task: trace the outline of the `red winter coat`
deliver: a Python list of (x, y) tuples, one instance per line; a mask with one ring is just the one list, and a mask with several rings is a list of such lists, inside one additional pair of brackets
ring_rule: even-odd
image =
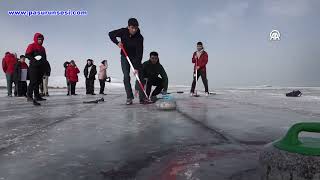
[(194, 70), (195, 70), (197, 65), (198, 66), (200, 67), (200, 70), (202, 70), (206, 71), (206, 65), (208, 62), (208, 55), (206, 51), (203, 51), (203, 52), (198, 60), (197, 56), (195, 51), (193, 54), (192, 61), (192, 63), (196, 64), (194, 66)]
[[(42, 45), (38, 44), (38, 38), (41, 37), (44, 39), (44, 36), (40, 33), (35, 33), (34, 38), (34, 42), (28, 45), (27, 49), (26, 50), (26, 54), (25, 52), (26, 57), (30, 60), (30, 65), (37, 61), (35, 58), (35, 57), (39, 55), (43, 57), (42, 58), (43, 60), (47, 60), (46, 55), (46, 51), (44, 47)], [(38, 65), (41, 65), (41, 63), (38, 63)], [(39, 68), (45, 68), (43, 67), (45, 66), (41, 67)]]
[(3, 59), (2, 62), (3, 71), (7, 74), (13, 75), (16, 63), (17, 63), (17, 60), (13, 54), (9, 53), (7, 53)]
[(80, 73), (79, 69), (75, 66), (69, 65), (67, 68), (66, 72), (66, 76), (69, 82), (78, 82), (78, 73)]

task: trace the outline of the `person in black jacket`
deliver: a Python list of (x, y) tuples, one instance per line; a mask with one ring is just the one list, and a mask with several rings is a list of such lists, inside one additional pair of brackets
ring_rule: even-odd
[[(151, 95), (151, 99), (155, 99), (156, 96), (161, 93), (166, 94), (168, 86), (168, 77), (166, 72), (162, 65), (160, 64), (158, 54), (157, 52), (151, 52), (150, 55), (150, 59), (147, 61), (143, 63), (143, 78), (146, 79), (146, 92), (149, 97), (150, 95), (152, 87), (153, 86), (157, 86), (154, 90)], [(160, 74), (161, 78), (159, 76)]]
[(84, 75), (86, 79), (86, 94), (88, 94), (95, 95), (94, 90), (94, 86), (95, 76), (97, 73), (96, 67), (93, 63), (93, 60), (88, 58), (87, 63), (84, 69)]
[(27, 89), (28, 71), (28, 66), (25, 62), (25, 56), (23, 55), (21, 55), (19, 60), (15, 66), (13, 77), (16, 85), (17, 91), (17, 96), (19, 97), (23, 97), (23, 96), (27, 97)]
[[(140, 79), (142, 79), (141, 76), (142, 73), (139, 73), (142, 69), (143, 47), (143, 43), (144, 39), (140, 32), (138, 20), (134, 18), (130, 18), (128, 21), (128, 26), (125, 28), (123, 28), (109, 32), (109, 36), (112, 42), (115, 43), (118, 47), (122, 48), (122, 47), (126, 50), (135, 70), (133, 74), (138, 74)], [(124, 83), (125, 89), (127, 96), (127, 100), (126, 104), (128, 105), (132, 104), (132, 101), (134, 98), (130, 81), (130, 66), (123, 52), (121, 50), (121, 65), (124, 76)], [(139, 89), (139, 95), (140, 103), (144, 103), (147, 99), (144, 95), (143, 90), (139, 87), (136, 81), (136, 89)], [(117, 38), (121, 38), (121, 42), (118, 41)]]
[(71, 95), (71, 89), (70, 84), (67, 78), (66, 71), (67, 73), (67, 68), (70, 64), (70, 62), (66, 61), (63, 65), (65, 69), (64, 76), (66, 77), (67, 89), (68, 91), (67, 96)]
[(42, 81), (40, 91), (41, 89), (41, 94), (44, 96), (49, 96), (48, 89), (48, 85), (49, 77), (51, 73), (51, 67), (49, 61), (45, 61), (45, 66), (44, 73)]

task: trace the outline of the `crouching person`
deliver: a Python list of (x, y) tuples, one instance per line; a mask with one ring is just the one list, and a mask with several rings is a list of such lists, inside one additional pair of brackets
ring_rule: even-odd
[[(161, 64), (160, 65), (158, 54), (157, 52), (151, 52), (150, 55), (150, 59), (147, 61), (143, 63), (143, 76), (145, 80), (146, 78), (146, 92), (149, 97), (150, 97), (150, 93), (151, 95), (151, 100), (157, 99), (156, 98), (156, 96), (162, 92), (164, 93), (162, 94), (166, 94), (168, 86), (168, 79), (167, 74), (165, 70)], [(152, 86), (156, 86), (152, 93), (151, 92), (152, 88)]]

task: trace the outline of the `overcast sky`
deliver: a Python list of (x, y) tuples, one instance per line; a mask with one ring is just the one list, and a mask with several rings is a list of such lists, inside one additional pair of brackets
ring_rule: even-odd
[[(133, 1), (109, 0), (105, 1), (99, 0), (68, 0), (64, 1), (38, 0), (1, 0), (0, 5), (0, 20), (1, 24), (0, 39), (0, 55), (3, 56), (6, 51), (15, 52), (23, 54), (28, 44), (32, 42), (34, 33), (39, 32), (43, 33), (45, 37), (44, 45), (47, 51), (47, 56), (53, 68), (52, 76), (63, 76), (64, 70), (62, 65), (64, 61), (74, 59), (79, 66), (83, 69), (87, 58), (93, 58), (98, 65), (102, 59), (108, 59), (110, 67), (108, 74), (122, 79), (119, 50), (109, 39), (107, 33), (112, 30), (126, 26), (128, 18), (135, 17), (139, 20), (142, 34), (145, 38), (144, 61), (148, 59), (149, 52), (154, 50), (159, 52), (161, 62), (167, 71), (171, 84), (190, 85), (192, 80), (192, 70), (191, 57), (197, 41), (203, 41), (205, 48), (209, 55), (208, 74), (210, 88), (221, 87), (252, 86), (265, 84), (287, 86), (320, 86), (320, 52), (319, 48), (320, 38), (320, 0), (200, 0), (196, 1), (174, 0), (142, 0)], [(72, 16), (14, 17), (7, 14), (7, 10), (88, 10), (88, 16)], [(276, 42), (269, 41), (269, 33), (274, 29), (281, 31), (281, 40)], [(4, 78), (3, 72), (0, 78)]]

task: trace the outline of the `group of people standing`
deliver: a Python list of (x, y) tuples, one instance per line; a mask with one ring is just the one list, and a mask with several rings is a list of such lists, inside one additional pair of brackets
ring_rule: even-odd
[(6, 52), (4, 57), (2, 61), (2, 67), (6, 77), (7, 83), (8, 96), (12, 97), (13, 84), (15, 84), (14, 92), (14, 96), (26, 96), (27, 88), (27, 81), (28, 75), (27, 77), (28, 71), (28, 66), (25, 62), (25, 56), (21, 55), (19, 60), (16, 54), (14, 53)]
[[(154, 51), (149, 54), (149, 58), (146, 62), (142, 63), (143, 53), (143, 45), (144, 39), (140, 32), (138, 20), (134, 18), (129, 18), (127, 27), (119, 29), (109, 32), (109, 36), (112, 42), (116, 44), (121, 50), (121, 66), (124, 77), (123, 81), (127, 97), (126, 104), (130, 106), (133, 102), (134, 97), (131, 85), (130, 72), (132, 68), (137, 78), (141, 82), (136, 81), (135, 89), (139, 94), (139, 100), (141, 104), (150, 104), (159, 93), (166, 94), (168, 87), (168, 77), (164, 68), (160, 63), (158, 53)], [(48, 91), (48, 79), (51, 70), (49, 62), (47, 60), (45, 48), (42, 45), (45, 37), (39, 33), (34, 34), (34, 42), (28, 46), (25, 55), (21, 55), (18, 61), (16, 56), (8, 52), (5, 56), (2, 64), (7, 80), (8, 96), (12, 96), (12, 83), (15, 82), (15, 93), (19, 96), (26, 96), (28, 101), (32, 101), (34, 105), (40, 105), (39, 101), (47, 100), (40, 95), (39, 91), (40, 83), (43, 86), (42, 95), (49, 96)], [(107, 60), (103, 60), (99, 68), (99, 74), (92, 58), (88, 60), (83, 72), (85, 77), (86, 90), (86, 94), (95, 95), (94, 90), (94, 84), (97, 72), (100, 85), (100, 94), (104, 95), (105, 83), (108, 79), (106, 71), (108, 66)], [(209, 94), (206, 66), (208, 62), (208, 54), (204, 50), (202, 42), (197, 42), (197, 51), (193, 53), (192, 60), (194, 64), (194, 76), (190, 92), (192, 96), (195, 92), (195, 88), (197, 80), (201, 76), (203, 82), (205, 87), (205, 94)], [(64, 63), (68, 94), (66, 95), (77, 95), (75, 91), (78, 80), (78, 75), (80, 72), (74, 60)], [(30, 59), (29, 67), (25, 62), (25, 58)], [(30, 82), (28, 88), (26, 82), (29, 78)], [(156, 87), (152, 92), (152, 86)]]
[[(68, 92), (67, 95), (77, 95), (75, 92), (77, 81), (78, 83), (78, 75), (80, 72), (74, 60), (69, 61), (71, 62), (65, 62), (64, 65), (65, 70), (65, 74), (67, 85)], [(88, 59), (85, 67), (83, 71), (85, 79), (86, 89), (86, 94), (89, 95), (96, 95), (94, 92), (94, 84), (96, 79), (97, 69), (95, 64), (94, 66), (94, 62), (92, 59)], [(107, 60), (102, 60), (100, 67), (99, 65), (99, 70), (98, 77), (100, 85), (100, 95), (107, 95), (104, 93), (105, 87), (105, 82), (111, 79), (107, 77), (107, 73), (106, 71), (108, 67), (108, 65)]]
[[(12, 98), (12, 90), (14, 90), (14, 96), (23, 97), (32, 97), (28, 99), (33, 101), (32, 94), (34, 91), (35, 95), (35, 101), (39, 101), (44, 100), (43, 96), (49, 96), (48, 89), (48, 82), (51, 71), (50, 65), (48, 61), (44, 60), (40, 63), (36, 63), (32, 62), (37, 60), (31, 60), (29, 66), (28, 66), (26, 62), (26, 58), (30, 58), (36, 54), (40, 53), (45, 53), (45, 50), (34, 44), (34, 43), (38, 43), (38, 38), (43, 40), (40, 34), (36, 34), (35, 38), (35, 42), (29, 45), (25, 55), (21, 55), (19, 59), (15, 53), (6, 52), (4, 57), (2, 60), (2, 67), (4, 72), (6, 76), (8, 96)], [(29, 87), (27, 84), (27, 80), (30, 80)], [(14, 83), (14, 89), (12, 88)]]
[[(26, 97), (28, 101), (33, 102), (33, 104), (37, 106), (41, 105), (38, 101), (45, 101), (44, 96), (49, 96), (48, 89), (48, 82), (51, 71), (50, 63), (48, 62), (45, 49), (42, 45), (44, 40), (44, 36), (37, 32), (34, 36), (34, 42), (28, 45), (25, 55), (21, 55), (19, 59), (15, 53), (6, 52), (4, 57), (2, 63), (3, 70), (6, 76), (8, 96), (12, 98), (13, 83), (14, 85), (14, 96)], [(74, 60), (64, 63), (65, 71), (65, 76), (67, 80), (68, 91), (68, 95), (76, 95), (75, 91), (76, 85), (78, 81), (78, 74), (80, 72)], [(94, 86), (95, 76), (97, 73), (96, 67), (93, 63), (93, 59), (88, 59), (84, 71), (84, 75), (86, 79), (86, 94), (90, 94), (95, 95), (94, 90)], [(103, 60), (101, 63), (99, 73), (99, 79), (101, 87), (100, 90), (100, 94), (104, 94), (105, 83), (107, 79), (107, 75), (106, 70), (108, 66), (107, 64), (107, 60)], [(29, 59), (29, 67), (26, 62), (26, 58)], [(27, 80), (30, 80), (29, 85), (27, 85)]]

